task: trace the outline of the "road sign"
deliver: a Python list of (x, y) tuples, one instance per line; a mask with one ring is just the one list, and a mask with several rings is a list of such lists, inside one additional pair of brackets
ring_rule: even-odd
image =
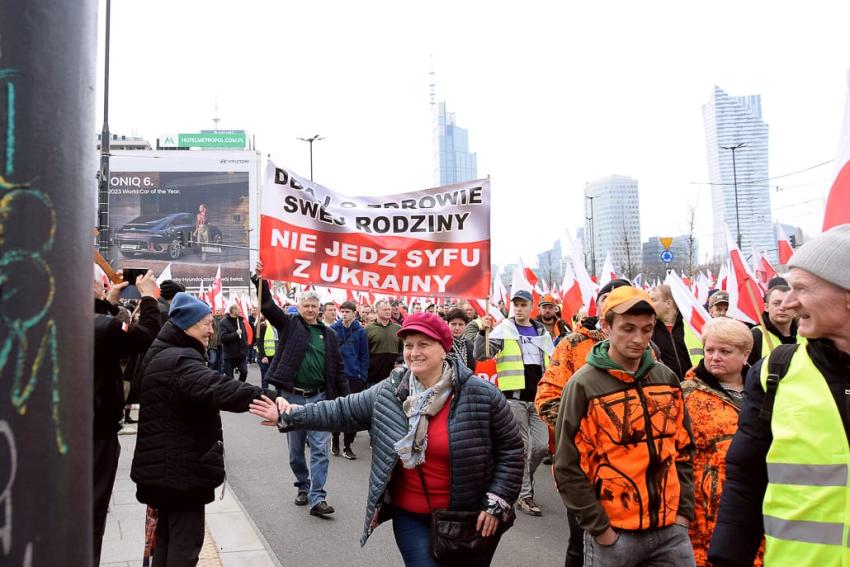
[(669, 250), (673, 240), (673, 237), (659, 237), (659, 241), (665, 250)]
[(665, 250), (660, 254), (660, 258), (663, 263), (668, 264), (672, 262), (674, 258), (674, 254), (669, 250)]

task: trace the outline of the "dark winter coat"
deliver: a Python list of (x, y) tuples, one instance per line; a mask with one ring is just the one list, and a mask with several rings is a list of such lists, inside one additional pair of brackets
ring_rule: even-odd
[[(511, 505), (515, 504), (521, 486), (524, 466), (523, 445), (519, 430), (504, 396), (495, 386), (474, 376), (466, 366), (455, 364), (453, 368), (456, 376), (448, 421), (451, 471), (450, 510), (486, 510), (488, 506), (487, 492), (495, 494)], [(279, 426), (282, 431), (296, 430), (323, 430), (328, 431), (369, 430), (372, 438), (372, 458), (364, 530), (361, 540), (362, 546), (376, 526), (392, 515), (382, 508), (392, 472), (400, 461), (393, 445), (408, 433), (409, 425), (401, 404), (409, 395), (410, 371), (405, 366), (394, 370), (389, 378), (364, 391), (344, 398), (307, 405), (289, 415), (282, 414)]]
[(681, 313), (677, 312), (676, 318), (671, 334), (663, 321), (657, 318), (652, 337), (652, 341), (660, 354), (660, 361), (667, 366), (676, 374), (681, 382), (691, 367), (690, 356), (684, 338), (684, 322)]
[(121, 359), (144, 353), (154, 340), (160, 330), (160, 317), (156, 299), (149, 297), (141, 298), (139, 321), (128, 330), (124, 332), (122, 322), (109, 313), (117, 313), (117, 309), (106, 301), (97, 301), (94, 329), (94, 355), (93, 392), (94, 396), (93, 427), (93, 438), (100, 439), (113, 435), (121, 429), (120, 422), (123, 416), (124, 401), (123, 376), (120, 364)]
[[(766, 458), (773, 441), (770, 422), (759, 417), (765, 394), (760, 381), (763, 359), (754, 365), (748, 374), (745, 386), (744, 401), (741, 409), (738, 429), (727, 454), (726, 463), (726, 482), (721, 499), (714, 533), (709, 551), (709, 559), (716, 567), (735, 566), (751, 566), (763, 534), (762, 504), (768, 482)], [(821, 372), (832, 394), (842, 419), (846, 436), (850, 442), (850, 366), (850, 355), (838, 350), (831, 341), (823, 339), (809, 339), (807, 345), (799, 345), (798, 349), (805, 348), (816, 368)]]
[[(264, 392), (260, 387), (231, 379), (207, 367), (202, 345), (169, 321), (162, 329), (142, 363), (141, 401), (137, 441), (130, 476), (138, 486), (137, 499), (158, 509), (177, 510), (200, 506), (213, 500), (213, 490), (225, 480), (223, 436), (219, 410), (246, 412), (251, 401), (260, 397)], [(274, 400), (274, 392), (265, 391)]]
[[(226, 360), (246, 357), (249, 347), (243, 321), (240, 317), (232, 318), (228, 314), (221, 319), (219, 327), (220, 329), (220, 340), (222, 347), (222, 358)], [(241, 338), (237, 332), (237, 329), (242, 331)]]
[(330, 328), (336, 332), (340, 348), (345, 374), (349, 380), (360, 380), (365, 383), (368, 378), (370, 360), (368, 339), (365, 329), (358, 321), (354, 320), (349, 327), (345, 327), (341, 320), (334, 323)]
[[(276, 353), (266, 373), (268, 382), (289, 393), (293, 390), (298, 369), (305, 355), (309, 342), (309, 326), (300, 315), (287, 315), (274, 301), (268, 287), (267, 281), (263, 280), (261, 313), (278, 331), (279, 338)], [(325, 390), (327, 399), (333, 399), (339, 396), (346, 396), (350, 391), (345, 373), (336, 334), (331, 332), (323, 333), (325, 345)], [(254, 276), (253, 280), (255, 285), (259, 282)]]

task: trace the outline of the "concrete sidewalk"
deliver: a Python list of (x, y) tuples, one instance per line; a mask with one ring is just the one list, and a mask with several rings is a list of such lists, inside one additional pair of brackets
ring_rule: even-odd
[[(222, 488), (216, 489), (216, 501), (206, 506), (206, 538), (198, 565), (202, 567), (281, 567), (257, 528), (228, 485), (223, 499), (219, 499)], [(119, 465), (108, 516), (101, 557), (101, 567), (141, 567), (143, 558), (146, 506), (137, 502), (135, 496), (136, 486), (130, 479), (130, 468), (136, 441), (135, 426), (127, 426), (120, 436), (121, 450)]]

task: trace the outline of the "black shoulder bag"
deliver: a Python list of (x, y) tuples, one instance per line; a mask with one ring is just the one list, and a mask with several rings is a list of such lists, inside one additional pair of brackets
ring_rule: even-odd
[(417, 468), (431, 515), (430, 534), (430, 550), (433, 557), (439, 561), (455, 564), (459, 561), (486, 559), (492, 557), (502, 536), (514, 523), (513, 514), (508, 522), (500, 520), (494, 535), (485, 538), (477, 531), (476, 526), (480, 511), (455, 511), (447, 509), (433, 509), (429, 496), (422, 467)]

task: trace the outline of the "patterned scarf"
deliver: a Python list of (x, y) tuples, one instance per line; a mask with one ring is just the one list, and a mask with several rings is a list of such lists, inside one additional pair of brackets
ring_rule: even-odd
[(429, 418), (439, 412), (452, 394), (454, 378), (454, 373), (451, 364), (444, 364), (442, 376), (431, 388), (425, 388), (411, 372), (409, 378), (410, 393), (403, 403), (403, 410), (409, 421), (409, 431), (406, 436), (399, 440), (394, 446), (405, 468), (412, 469), (424, 463), (428, 439), (428, 428)]
[(457, 338), (453, 338), (453, 346), (451, 350), (447, 355), (447, 358), (458, 361), (460, 363), (466, 365), (468, 354), (466, 341), (462, 336)]

